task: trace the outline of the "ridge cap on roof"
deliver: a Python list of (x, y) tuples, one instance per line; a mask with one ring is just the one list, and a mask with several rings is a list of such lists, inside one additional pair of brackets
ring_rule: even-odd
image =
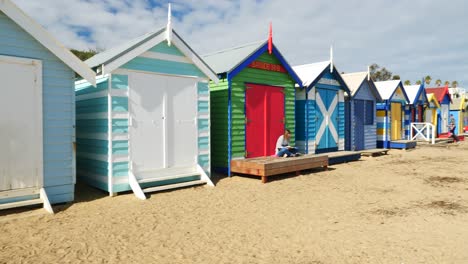
[(220, 50), (219, 50), (209, 53), (202, 55), (202, 57), (207, 57), (219, 54), (224, 53), (235, 50), (243, 48), (250, 46), (258, 45), (263, 44), (267, 41), (265, 40), (258, 40), (260, 41), (251, 42), (236, 46)]

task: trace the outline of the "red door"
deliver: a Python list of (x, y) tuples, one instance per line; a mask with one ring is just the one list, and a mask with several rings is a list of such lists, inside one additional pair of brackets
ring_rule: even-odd
[(269, 156), (274, 155), (276, 142), (279, 136), (284, 133), (284, 97), (283, 88), (263, 85), (247, 84), (246, 95), (246, 157), (250, 158), (252, 157)]
[(418, 108), (418, 122), (423, 122), (423, 106), (419, 105)]

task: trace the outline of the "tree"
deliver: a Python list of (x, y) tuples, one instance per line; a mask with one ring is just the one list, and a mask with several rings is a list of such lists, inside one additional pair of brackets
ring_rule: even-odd
[(408, 85), (406, 86), (411, 85), (411, 81), (409, 80), (405, 80), (404, 83), (404, 85)]
[(392, 80), (400, 80), (401, 79), (399, 75), (394, 75), (393, 77), (392, 75)]
[(444, 85), (450, 85), (450, 81), (446, 81), (445, 80)]
[(430, 84), (432, 80), (431, 76), (427, 75), (424, 79), (424, 81), (428, 86)]
[(422, 81), (421, 80), (417, 80), (416, 83), (417, 85), (421, 85), (422, 83)]
[(97, 52), (96, 50), (92, 50), (90, 49), (86, 51), (77, 50), (73, 49), (70, 50), (70, 51), (81, 60), (84, 61), (94, 56)]
[(454, 88), (457, 88), (458, 84), (458, 82), (457, 81), (453, 81), (451, 85), (453, 89)]
[(436, 86), (439, 87), (440, 86), (442, 82), (441, 79), (437, 79), (435, 82)]
[(370, 74), (373, 81), (383, 81), (390, 80), (392, 76), (392, 72), (389, 71), (384, 67), (381, 68), (378, 64), (375, 63), (370, 66)]

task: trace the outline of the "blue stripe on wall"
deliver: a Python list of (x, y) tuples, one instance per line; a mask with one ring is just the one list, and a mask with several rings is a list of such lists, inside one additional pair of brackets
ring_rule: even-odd
[(182, 75), (203, 77), (205, 76), (194, 64), (184, 63), (179, 62), (167, 61), (157, 59), (138, 57), (129, 62), (122, 66), (122, 68), (133, 70), (162, 73), (169, 74)]
[(111, 87), (114, 89), (128, 89), (128, 75), (126, 75), (112, 74), (111, 79)]
[(163, 41), (149, 50), (149, 51), (163, 53), (171, 55), (180, 56), (184, 57), (185, 56), (178, 48), (173, 45), (169, 46), (167, 43), (167, 41)]

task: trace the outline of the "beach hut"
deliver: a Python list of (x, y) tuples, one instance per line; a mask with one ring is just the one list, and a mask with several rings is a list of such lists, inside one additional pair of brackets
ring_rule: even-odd
[(299, 87), (296, 90), (296, 117), (297, 121), (296, 132), (297, 141), (296, 145), (302, 152), (310, 154), (332, 152), (341, 150), (345, 150), (345, 94), (349, 96), (350, 92), (346, 84), (331, 60), (321, 62), (296, 66), (292, 67), (303, 82), (303, 88)]
[(208, 54), (203, 57), (208, 64), (213, 68), (220, 78), (220, 83), (210, 82), (210, 93), (212, 117), (211, 121), (212, 141), (212, 165), (215, 170), (225, 174), (230, 175), (231, 160), (274, 155), (276, 142), (279, 136), (284, 133), (285, 127), (292, 132), (291, 143), (295, 143), (295, 84), (301, 84), (300, 80), (274, 44), (271, 37), (269, 40), (248, 44)]
[(463, 135), (464, 133), (465, 121), (467, 115), (466, 112), (467, 105), (466, 94), (462, 94), (457, 97), (458, 96), (453, 96), (452, 101), (450, 105), (450, 113), (454, 118), (456, 122), (456, 127), (455, 134), (458, 135)]
[(376, 123), (376, 103), (382, 102), (382, 100), (368, 72), (355, 72), (341, 75), (351, 93), (350, 96), (345, 96), (346, 105), (346, 109), (349, 114), (349, 118), (346, 118), (346, 127), (349, 133), (344, 133), (348, 136), (345, 139), (346, 150), (366, 150), (375, 149), (377, 144)]
[(48, 211), (52, 212), (51, 204), (73, 201), (75, 180), (73, 143), (74, 139), (74, 100), (73, 89), (76, 73), (90, 81), (93, 86), (95, 82), (95, 73), (77, 58), (65, 47), (9, 0), (1, 0), (0, 5), (0, 80), (2, 80), (0, 102), (0, 209), (37, 204), (43, 204)]
[(436, 127), (437, 127), (437, 114), (438, 110), (440, 107), (440, 105), (438, 101), (433, 93), (428, 93), (427, 95), (428, 101), (428, 105), (425, 111), (424, 122), (430, 123)]
[(382, 148), (397, 148), (401, 149), (414, 148), (416, 145), (416, 141), (404, 140), (405, 136), (404, 118), (405, 114), (404, 109), (409, 100), (407, 95), (400, 80), (393, 80), (389, 81), (385, 81), (375, 82), (375, 84), (383, 101), (382, 103), (377, 103), (377, 147)]
[(437, 112), (437, 132), (439, 137), (446, 137), (449, 130), (448, 125), (449, 119), (450, 103), (452, 102), (451, 97), (449, 91), (448, 85), (442, 87), (430, 88), (426, 88), (426, 94), (433, 93), (435, 97), (439, 103), (440, 107)]
[(117, 47), (98, 54), (85, 62), (99, 73), (97, 80), (97, 89), (92, 87), (86, 81), (76, 83), (77, 145), (77, 167), (79, 180), (106, 191), (111, 195), (121, 192), (132, 190), (139, 199), (146, 199), (144, 193), (202, 184), (213, 185), (210, 180), (210, 105), (208, 84), (209, 80), (219, 81), (216, 75), (172, 28), (169, 22), (167, 27), (146, 34)]
[(410, 135), (411, 123), (420, 123), (424, 122), (424, 111), (428, 104), (428, 99), (423, 84), (419, 85), (405, 85), (403, 86), (410, 102), (405, 106), (405, 137), (410, 140)]

